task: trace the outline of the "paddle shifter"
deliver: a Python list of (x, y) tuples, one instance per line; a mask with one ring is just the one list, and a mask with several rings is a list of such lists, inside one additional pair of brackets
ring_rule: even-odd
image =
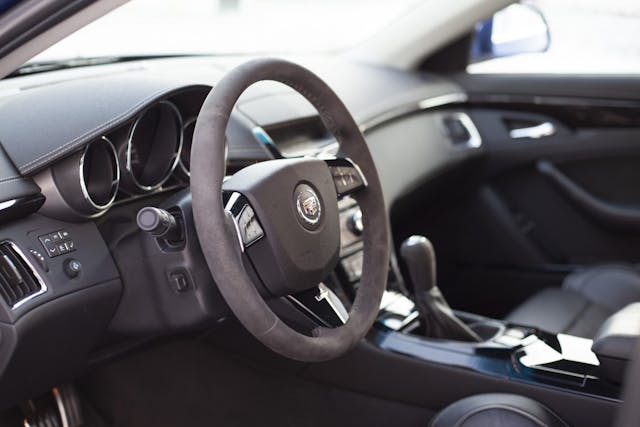
[(414, 235), (405, 240), (401, 247), (401, 255), (409, 271), (410, 278), (414, 291), (414, 301), (424, 324), (425, 336), (429, 337), (461, 341), (481, 341), (478, 335), (460, 320), (456, 316), (446, 301), (436, 283), (436, 259), (433, 247), (429, 240), (423, 236)]

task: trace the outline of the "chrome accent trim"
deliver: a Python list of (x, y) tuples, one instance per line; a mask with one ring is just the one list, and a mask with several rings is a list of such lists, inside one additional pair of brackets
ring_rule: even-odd
[(325, 300), (338, 317), (343, 323), (347, 322), (349, 318), (349, 314), (345, 307), (341, 301), (335, 293), (323, 283), (320, 283), (318, 286), (319, 294), (314, 298), (319, 302)]
[[(224, 208), (225, 212), (231, 216), (242, 253), (245, 252), (246, 249), (263, 238), (265, 234), (261, 226), (255, 211), (247, 198), (238, 192), (227, 191), (225, 195), (230, 194)], [(242, 229), (240, 222), (248, 208), (254, 214), (249, 218), (255, 222), (258, 229), (252, 231), (260, 231), (250, 240), (248, 239), (245, 241), (244, 237), (250, 237), (244, 233), (249, 228)], [(251, 223), (248, 221), (247, 226)]]
[(10, 245), (13, 250), (22, 258), (26, 266), (28, 267), (40, 286), (40, 291), (28, 296), (14, 304), (11, 309), (15, 310), (29, 301), (40, 295), (44, 294), (48, 289), (44, 281), (37, 271), (33, 266), (22, 250), (13, 242), (9, 240), (2, 240), (0, 244), (6, 243)]
[(364, 133), (387, 122), (391, 121), (398, 118), (418, 112), (448, 105), (462, 104), (468, 102), (468, 97), (466, 93), (458, 92), (451, 93), (421, 100), (414, 103), (413, 102), (398, 106), (364, 121), (359, 127), (361, 132)]
[(364, 174), (360, 168), (359, 165), (354, 162), (351, 158), (347, 157), (341, 157), (345, 160), (351, 164), (352, 166), (360, 176), (362, 180), (363, 185), (364, 189), (368, 187), (368, 182), (365, 175)]
[(526, 138), (533, 139), (537, 139), (554, 135), (556, 132), (556, 128), (554, 124), (547, 121), (535, 126), (530, 127), (520, 128), (510, 130), (509, 134), (510, 138), (515, 139), (521, 139)]
[(418, 311), (414, 311), (408, 316), (400, 323), (400, 330), (402, 330), (415, 321), (419, 319), (419, 313)]
[[(188, 119), (183, 123), (182, 130), (182, 139), (183, 139), (182, 143), (181, 152), (184, 147), (185, 142), (184, 137), (185, 131), (187, 127), (196, 122), (197, 118), (196, 116), (195, 116)], [(179, 161), (178, 163), (183, 173), (189, 177), (190, 177), (190, 172), (184, 164), (180, 155), (178, 157)], [(193, 136), (192, 134), (192, 139), (191, 144), (193, 144)], [(225, 158), (226, 160), (226, 156), (225, 154)]]
[(233, 215), (232, 210), (234, 206), (237, 202), (241, 196), (241, 194), (237, 192), (233, 192), (224, 208), (226, 212), (230, 214), (233, 221), (234, 226), (241, 250), (243, 252), (245, 251), (245, 247), (239, 225), (237, 219), (235, 215)]
[[(343, 304), (335, 293), (322, 282), (317, 287), (319, 293), (313, 297), (317, 302), (321, 302), (324, 300), (341, 324), (345, 324), (349, 318), (349, 314)], [(328, 328), (335, 327), (331, 322), (323, 318), (299, 299), (299, 297), (295, 295), (286, 295), (286, 299), (297, 307), (302, 312), (321, 325)]]
[(448, 115), (447, 117), (453, 118), (459, 120), (462, 124), (467, 130), (469, 134), (469, 138), (464, 145), (468, 148), (479, 148), (482, 144), (482, 140), (480, 135), (475, 125), (467, 113), (461, 112), (455, 112)]
[(62, 427), (70, 427), (70, 426), (65, 406), (60, 395), (60, 393), (57, 387), (53, 387), (52, 391), (59, 414), (62, 425)]
[(224, 209), (230, 213), (233, 206), (237, 201), (241, 194), (237, 192), (233, 192), (226, 204)]
[[(304, 221), (311, 225), (317, 224), (320, 220), (323, 213), (322, 210), (322, 205), (319, 197), (313, 188), (307, 185), (308, 189), (306, 189), (312, 196), (316, 204), (318, 212), (317, 213), (317, 217), (314, 219), (309, 217), (304, 210), (303, 205), (302, 207), (301, 193), (298, 193), (296, 197), (296, 208), (299, 215)], [(296, 189), (300, 187), (296, 187)]]
[[(113, 143), (106, 137), (102, 136), (99, 140), (93, 141), (85, 146), (84, 150), (80, 158), (79, 165), (79, 172), (80, 184), (82, 195), (86, 202), (93, 208), (98, 211), (102, 211), (107, 209), (114, 203), (118, 191), (120, 180), (120, 166), (117, 152)], [(85, 157), (88, 151), (92, 145), (99, 142), (106, 142), (111, 149), (115, 163), (116, 174), (115, 179), (111, 184), (111, 190), (113, 193), (107, 203), (103, 205), (98, 204), (90, 197), (84, 177)]]
[[(171, 102), (167, 100), (163, 100), (155, 104), (154, 104), (140, 114), (134, 122), (129, 132), (126, 148), (126, 160), (125, 169), (135, 186), (140, 190), (147, 192), (155, 190), (161, 187), (171, 176), (178, 164), (183, 142), (183, 132), (182, 134), (183, 123), (182, 116), (178, 108)], [(179, 141), (177, 150), (174, 154), (174, 161), (164, 177), (156, 184), (148, 186), (142, 185), (137, 179), (133, 173), (131, 163), (132, 138), (135, 132), (137, 126), (140, 120), (150, 108), (163, 104), (168, 105), (171, 109), (176, 114), (178, 126), (180, 130), (179, 137)]]
[[(320, 157), (321, 160), (324, 160), (329, 168), (332, 167), (331, 161), (339, 161), (341, 160), (346, 162), (357, 172), (361, 179), (363, 185), (359, 188), (368, 188), (368, 182), (366, 177), (360, 168), (357, 163), (354, 162), (351, 158), (347, 157), (337, 157), (331, 156), (329, 157)], [(342, 195), (345, 196), (349, 194), (349, 193)]]

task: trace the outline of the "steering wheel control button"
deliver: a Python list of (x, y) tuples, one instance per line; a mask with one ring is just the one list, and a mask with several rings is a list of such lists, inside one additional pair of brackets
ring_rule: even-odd
[(294, 191), (294, 201), (299, 221), (307, 230), (315, 230), (319, 227), (322, 214), (322, 204), (319, 197), (312, 187), (306, 184), (299, 184)]
[(343, 195), (348, 194), (361, 187), (363, 183), (359, 175), (354, 168), (337, 166), (339, 167), (332, 167), (331, 170), (332, 175), (338, 194)]
[(239, 231), (243, 243), (245, 247), (250, 245), (264, 236), (264, 232), (258, 221), (254, 211), (251, 206), (247, 204), (242, 210), (237, 219)]
[(71, 252), (75, 250), (75, 244), (69, 232), (65, 230), (60, 230), (58, 231), (39, 236), (38, 238), (46, 253), (50, 257), (54, 257)]
[(70, 278), (74, 278), (76, 277), (81, 273), (82, 269), (82, 265), (79, 260), (73, 259), (69, 259), (65, 261), (64, 266), (64, 271), (66, 275)]
[(334, 183), (338, 196), (341, 197), (353, 193), (358, 190), (367, 186), (367, 183), (359, 168), (349, 159), (345, 158), (328, 159), (327, 161)]

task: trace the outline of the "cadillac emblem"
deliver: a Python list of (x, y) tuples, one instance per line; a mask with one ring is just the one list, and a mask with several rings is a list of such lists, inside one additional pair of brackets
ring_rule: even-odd
[(300, 218), (302, 223), (306, 228), (313, 229), (317, 226), (320, 220), (322, 211), (321, 202), (315, 191), (308, 184), (299, 184), (294, 191), (294, 200), (299, 218)]

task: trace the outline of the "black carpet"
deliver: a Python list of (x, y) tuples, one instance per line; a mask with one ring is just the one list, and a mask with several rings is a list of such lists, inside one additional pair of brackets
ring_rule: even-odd
[(197, 426), (280, 426), (284, 427), (329, 426), (425, 426), (432, 415), (428, 410), (394, 402), (390, 402), (304, 380), (292, 375), (268, 370), (255, 363), (213, 347), (209, 342), (192, 339), (185, 339), (162, 344), (98, 368), (80, 382), (80, 388), (88, 406), (94, 413), (87, 414), (91, 425), (86, 427)]

